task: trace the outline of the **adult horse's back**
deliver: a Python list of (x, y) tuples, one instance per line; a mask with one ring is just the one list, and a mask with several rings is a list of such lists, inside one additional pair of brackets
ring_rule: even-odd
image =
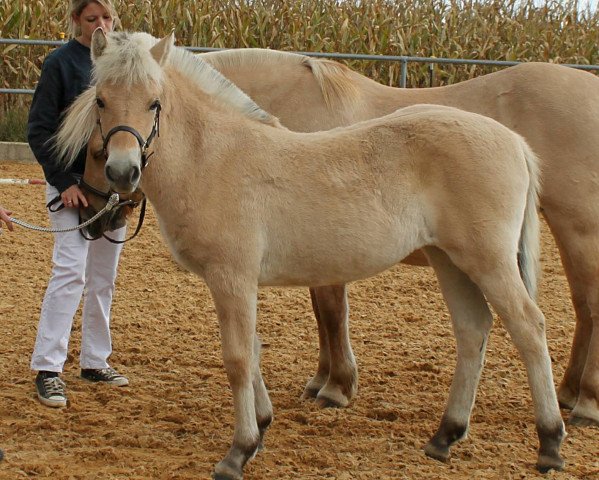
[[(569, 364), (559, 389), (560, 404), (573, 410), (569, 420), (573, 423), (599, 425), (599, 185), (599, 78), (589, 73), (553, 64), (535, 63), (523, 64), (450, 86), (418, 89), (405, 89), (383, 86), (338, 63), (290, 53), (255, 49), (240, 49), (200, 55), (235, 83), (263, 108), (279, 118), (284, 126), (296, 131), (315, 131), (346, 125), (387, 114), (401, 107), (418, 103), (447, 105), (489, 116), (524, 136), (540, 159), (543, 176), (543, 186), (540, 199), (543, 213), (557, 242), (572, 294), (577, 320)], [(305, 396), (319, 396), (322, 402), (345, 406), (357, 390), (357, 374), (346, 329), (332, 330), (348, 314), (345, 286), (319, 288), (311, 291), (320, 334), (320, 355), (318, 371), (305, 388)], [(421, 258), (412, 257), (411, 263), (418, 264)]]

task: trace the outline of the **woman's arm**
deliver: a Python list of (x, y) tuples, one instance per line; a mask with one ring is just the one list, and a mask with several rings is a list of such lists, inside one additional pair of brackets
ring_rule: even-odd
[(47, 181), (61, 192), (78, 183), (76, 179), (72, 174), (63, 170), (56, 160), (52, 146), (51, 139), (58, 129), (63, 108), (64, 96), (64, 89), (62, 74), (59, 62), (54, 57), (48, 57), (43, 65), (39, 81), (34, 94), (28, 120), (28, 142), (38, 162), (42, 167)]

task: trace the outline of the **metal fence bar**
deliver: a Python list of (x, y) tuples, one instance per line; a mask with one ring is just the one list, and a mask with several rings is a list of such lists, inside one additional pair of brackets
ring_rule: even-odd
[[(506, 67), (516, 65), (523, 62), (511, 61), (439, 58), (433, 57), (396, 56), (384, 55), (358, 54), (338, 53), (309, 52), (292, 52), (308, 56), (336, 59), (400, 62), (400, 87), (405, 87), (407, 82), (407, 65), (409, 62), (416, 63), (445, 64), (476, 65), (497, 66), (502, 66)], [(10, 39), (0, 38), (0, 45), (5, 44), (29, 45), (60, 46), (67, 42), (63, 40), (42, 40), (20, 39)], [(35, 90), (29, 89), (10, 89), (0, 88), (0, 94), (33, 94)], [(561, 65), (582, 70), (591, 71), (599, 71), (599, 65), (560, 64)], [(184, 47), (193, 52), (208, 52), (226, 50), (222, 48), (202, 47)]]

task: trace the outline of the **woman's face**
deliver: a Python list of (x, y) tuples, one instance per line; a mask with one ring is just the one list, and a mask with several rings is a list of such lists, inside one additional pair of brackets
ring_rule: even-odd
[(73, 20), (80, 26), (81, 32), (80, 36), (76, 38), (83, 44), (89, 47), (91, 44), (91, 38), (94, 31), (100, 26), (106, 33), (113, 30), (113, 20), (108, 11), (101, 5), (95, 2), (90, 2), (82, 11), (80, 15), (73, 14)]

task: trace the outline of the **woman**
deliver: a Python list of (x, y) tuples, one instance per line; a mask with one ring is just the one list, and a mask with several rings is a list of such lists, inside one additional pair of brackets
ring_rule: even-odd
[[(111, 243), (102, 238), (93, 242), (85, 241), (78, 231), (55, 234), (52, 272), (42, 305), (36, 341), (31, 361), (31, 370), (38, 371), (35, 382), (38, 397), (42, 404), (52, 407), (64, 407), (67, 403), (66, 386), (60, 376), (67, 357), (68, 345), (73, 319), (85, 289), (82, 320), (82, 333), (80, 362), (82, 378), (94, 382), (102, 382), (120, 386), (128, 385), (128, 379), (111, 368), (107, 362), (112, 350), (109, 322), (112, 299), (121, 245)], [(29, 114), (28, 129), (28, 141), (37, 160), (42, 166), (47, 182), (47, 202), (59, 195), (65, 208), (48, 213), (53, 228), (73, 227), (79, 223), (78, 209), (80, 205), (87, 206), (87, 202), (78, 184), (84, 169), (86, 153), (83, 149), (69, 171), (57, 168), (50, 140), (57, 130), (61, 115), (77, 96), (89, 86), (92, 67), (90, 53), (91, 35), (98, 27), (111, 32), (118, 18), (111, 0), (71, 0), (70, 11), (72, 40), (50, 53), (44, 62)], [(123, 228), (112, 233), (115, 239), (124, 240), (125, 232)]]

